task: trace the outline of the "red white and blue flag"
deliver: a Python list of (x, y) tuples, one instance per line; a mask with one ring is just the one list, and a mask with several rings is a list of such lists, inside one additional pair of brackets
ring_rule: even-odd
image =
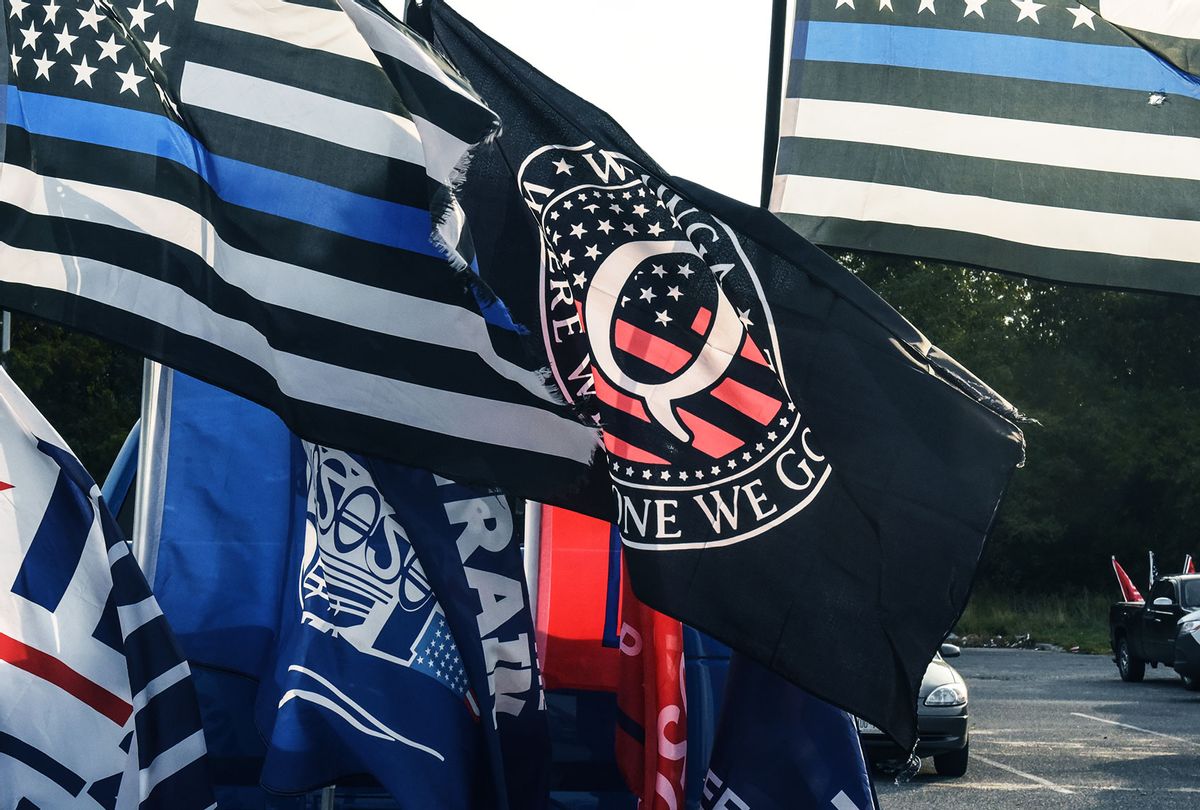
[(26, 810), (72, 808), (198, 810), (215, 806), (205, 758), (206, 748), (190, 672), (127, 544), (102, 501), (98, 487), (56, 433), (10, 378), (0, 369), (0, 503), (0, 807)]

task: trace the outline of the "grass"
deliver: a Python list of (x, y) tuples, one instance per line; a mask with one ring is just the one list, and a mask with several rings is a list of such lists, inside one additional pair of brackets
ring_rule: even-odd
[(1108, 615), (1112, 600), (1107, 595), (1088, 592), (1050, 595), (975, 592), (955, 630), (958, 635), (981, 637), (985, 640), (994, 636), (1003, 636), (1006, 641), (1025, 634), (1032, 636), (1032, 642), (1056, 644), (1068, 650), (1077, 646), (1080, 652), (1109, 654)]

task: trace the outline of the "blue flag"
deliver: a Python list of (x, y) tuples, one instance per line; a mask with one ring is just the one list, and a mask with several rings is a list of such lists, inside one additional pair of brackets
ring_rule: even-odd
[(877, 810), (878, 806), (853, 719), (847, 713), (816, 698), (739, 653), (734, 653), (730, 664), (724, 704), (710, 765), (702, 787), (701, 810), (794, 810), (799, 807), (826, 810)]
[(533, 630), (509, 508), (502, 498), (466, 489), (426, 472), (390, 465), (298, 440), (270, 412), (177, 373), (170, 387), (169, 433), (157, 446), (166, 450), (156, 515), (160, 522), (156, 580), (165, 593), (164, 610), (179, 622), (185, 651), (197, 663), (258, 678), (255, 720), (267, 743), (261, 783), (272, 790), (295, 792), (331, 783), (345, 775), (370, 772), (406, 808), (535, 807), (544, 802), (547, 732), (533, 645)]

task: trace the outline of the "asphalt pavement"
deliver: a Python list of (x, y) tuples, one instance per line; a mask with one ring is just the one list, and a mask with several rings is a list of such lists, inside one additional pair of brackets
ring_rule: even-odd
[(971, 755), (967, 775), (959, 778), (938, 777), (928, 759), (919, 774), (907, 783), (893, 784), (888, 775), (874, 771), (882, 810), (937, 810), (1023, 808), (1193, 810), (1200, 808), (1200, 692), (1187, 692), (1176, 674), (1167, 668), (1147, 669), (1145, 681), (1137, 685), (1121, 682), (1110, 657), (1018, 650), (964, 649), (961, 657), (950, 660), (968, 682), (970, 706)]

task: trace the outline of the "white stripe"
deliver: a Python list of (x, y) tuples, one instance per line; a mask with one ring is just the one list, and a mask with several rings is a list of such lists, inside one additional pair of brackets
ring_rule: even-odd
[(1191, 746), (1200, 747), (1200, 742), (1151, 730), (1136, 726), (1083, 713), (1075, 712), (1069, 713), (1074, 716), (1132, 730), (1146, 734), (1160, 737)]
[(585, 426), (537, 408), (419, 385), (355, 370), (275, 350), (264, 336), (245, 323), (219, 314), (172, 285), (101, 262), (5, 246), (0, 251), (0, 278), (7, 282), (55, 290), (105, 304), (148, 319), (169, 324), (171, 328), (237, 354), (268, 372), (276, 381), (282, 394), (295, 400), (364, 415), (462, 439), (560, 457), (588, 464), (597, 446), (595, 433)]
[(123, 637), (127, 639), (129, 635), (148, 622), (163, 614), (152, 595), (137, 603), (130, 605), (118, 606), (117, 609), (119, 621)]
[(844, 791), (840, 791), (830, 802), (837, 810), (860, 810), (855, 802), (847, 796)]
[(349, 18), (340, 11), (324, 9), (276, 0), (254, 0), (248, 3), (236, 0), (198, 0), (194, 21), (269, 38), (303, 48), (322, 51), (378, 65), (378, 61)]
[(970, 233), (1047, 248), (1185, 262), (1200, 262), (1200, 222), (1164, 219), (1060, 208), (865, 182), (789, 175), (778, 178), (775, 210), (785, 213), (942, 229)]
[(1200, 180), (1200, 138), (1143, 133), (993, 117), (869, 103), (789, 98), (784, 103), (780, 135), (881, 145), (980, 158), (1136, 175)]
[(139, 772), (140, 798), (145, 799), (158, 784), (206, 754), (206, 748), (202, 729), (189, 736), (167, 750), (162, 752), (145, 768)]
[(975, 752), (974, 758), (992, 766), (1008, 772), (1026, 779), (1034, 783), (1045, 787), (1057, 793), (1069, 795), (1074, 793), (1072, 790), (1063, 787), (1043, 778), (1012, 767), (979, 754)]
[(181, 84), (181, 99), (187, 104), (293, 131), (339, 145), (423, 166), (423, 153), (416, 125), (405, 117), (288, 85), (189, 61), (184, 68)]
[(186, 661), (183, 661), (155, 678), (149, 683), (134, 697), (132, 702), (135, 712), (139, 711), (143, 708), (155, 697), (186, 678), (190, 676), (190, 669)]
[(131, 553), (129, 547), (128, 543), (124, 541), (116, 542), (107, 552), (107, 555), (110, 567), (118, 561)]
[(387, 335), (472, 352), (497, 373), (547, 402), (552, 400), (541, 377), (497, 355), (482, 316), (459, 307), (362, 284), (246, 252), (225, 244), (208, 221), (187, 207), (150, 195), (73, 181), (42, 177), (24, 168), (6, 164), (0, 178), (0, 200), (37, 214), (84, 220), (153, 236), (197, 255), (230, 284), (267, 303)]
[(1195, 0), (1101, 0), (1099, 8), (1102, 17), (1109, 22), (1116, 25), (1169, 36), (1193, 39), (1200, 39), (1200, 15)]

